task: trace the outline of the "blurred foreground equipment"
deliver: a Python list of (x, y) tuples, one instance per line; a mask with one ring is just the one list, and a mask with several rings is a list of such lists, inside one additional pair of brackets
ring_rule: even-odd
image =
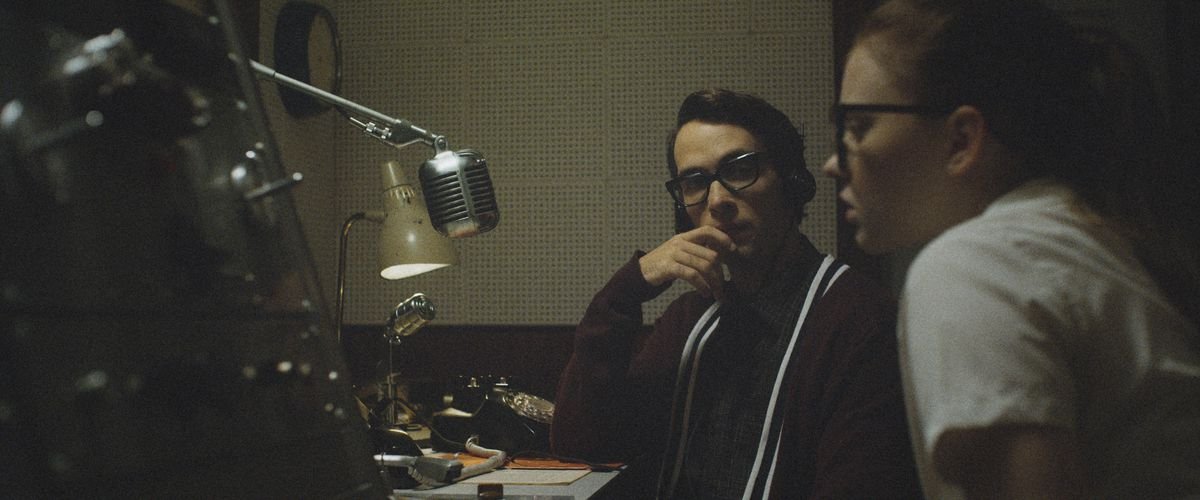
[(367, 431), (354, 405), (346, 366), (331, 329), (289, 190), (301, 177), (283, 173), (227, 2), (213, 2), (213, 12), (194, 12), (156, 1), (45, 2), (16, 2), (0, 9), (4, 44), (17, 49), (0, 56), (3, 66), (22, 70), (5, 74), (0, 93), (0, 410), (0, 483), (11, 497), (218, 498), (383, 498), (388, 492), (372, 460)]

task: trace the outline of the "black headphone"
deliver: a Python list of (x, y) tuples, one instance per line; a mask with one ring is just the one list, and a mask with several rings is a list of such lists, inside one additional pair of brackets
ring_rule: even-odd
[[(800, 164), (795, 167), (791, 173), (782, 178), (785, 199), (794, 207), (797, 223), (803, 218), (805, 205), (815, 197), (815, 180), (812, 174), (807, 168), (805, 163), (802, 159)], [(686, 232), (694, 228), (685, 206), (676, 201), (674, 202), (675, 226), (676, 233)]]

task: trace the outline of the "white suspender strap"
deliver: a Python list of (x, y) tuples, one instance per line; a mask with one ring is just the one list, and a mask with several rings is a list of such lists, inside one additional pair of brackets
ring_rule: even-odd
[[(779, 367), (763, 425), (757, 454), (744, 490), (743, 500), (752, 499), (757, 490), (759, 498), (766, 498), (775, 472), (780, 440), (782, 435), (782, 415), (778, 415), (778, 402), (785, 376), (804, 324), (812, 307), (828, 290), (836, 279), (848, 268), (843, 264), (836, 265), (832, 256), (826, 256), (809, 286), (807, 296), (800, 312), (790, 340)], [(763, 461), (770, 456), (769, 466), (765, 479), (761, 480)], [(827, 281), (822, 287), (822, 282)]]
[[(785, 376), (809, 312), (813, 306), (832, 286), (849, 266), (837, 263), (831, 256), (825, 256), (810, 285), (787, 348), (779, 366), (764, 421), (757, 453), (742, 498), (748, 500), (755, 497), (766, 498), (775, 473), (779, 452), (783, 416), (778, 402)], [(671, 498), (679, 479), (687, 441), (694, 390), (699, 372), (698, 368), (705, 344), (721, 322), (716, 314), (722, 304), (718, 302), (711, 305), (695, 324), (685, 343), (677, 374), (666, 454), (659, 480), (658, 494), (660, 498)], [(764, 472), (764, 462), (769, 464)]]
[[(677, 375), (668, 441), (667, 458), (663, 465), (664, 469), (660, 475), (659, 496), (670, 497), (677, 483), (683, 460), (683, 453), (686, 446), (691, 407), (697, 377), (699, 372), (698, 367), (705, 344), (720, 322), (720, 318), (715, 315), (722, 303), (716, 301), (706, 311), (697, 322), (690, 333), (683, 350)], [(671, 455), (672, 440), (678, 438), (678, 443)], [(671, 467), (670, 475), (665, 474), (666, 467)], [(681, 390), (683, 394), (683, 403), (681, 408)], [(665, 480), (666, 490), (661, 483)]]

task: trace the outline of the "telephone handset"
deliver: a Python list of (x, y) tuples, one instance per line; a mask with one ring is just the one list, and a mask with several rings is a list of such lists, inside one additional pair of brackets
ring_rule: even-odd
[(435, 451), (459, 451), (462, 447), (457, 444), (465, 441), (467, 437), (478, 436), (480, 445), (513, 453), (528, 451), (549, 451), (549, 427), (553, 417), (554, 406), (552, 402), (534, 395), (512, 389), (507, 384), (498, 383), (483, 394), (473, 411), (453, 408), (439, 412), (433, 417), (433, 425), (439, 432), (432, 437), (431, 443)]

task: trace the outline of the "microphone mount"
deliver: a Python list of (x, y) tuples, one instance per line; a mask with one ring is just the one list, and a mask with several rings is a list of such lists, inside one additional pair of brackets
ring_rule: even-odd
[[(282, 74), (254, 60), (249, 60), (250, 66), (260, 76), (323, 101), (345, 112), (350, 122), (361, 129), (365, 134), (395, 148), (400, 149), (419, 142), (431, 147), (438, 153), (449, 150), (445, 137), (415, 125), (407, 120), (391, 117), (367, 107)], [(360, 114), (363, 118), (349, 116), (350, 113)]]

